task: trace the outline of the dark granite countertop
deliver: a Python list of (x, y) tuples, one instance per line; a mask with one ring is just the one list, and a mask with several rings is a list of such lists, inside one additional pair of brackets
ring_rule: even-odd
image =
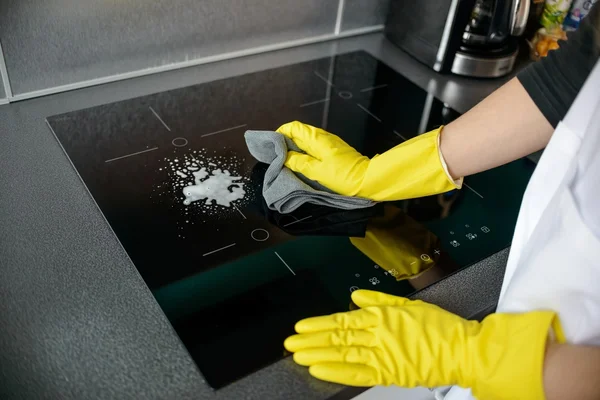
[[(287, 358), (217, 392), (207, 385), (132, 263), (116, 238), (46, 124), (44, 118), (55, 114), (273, 67), (296, 63), (333, 54), (363, 49), (380, 59), (457, 110), (465, 112), (506, 80), (473, 80), (436, 74), (387, 42), (380, 33), (359, 37), (295, 48), (138, 78), (7, 105), (0, 108), (0, 399), (54, 398), (67, 399), (101, 398), (106, 399), (133, 398), (156, 399), (303, 399), (350, 398), (359, 391), (314, 380)], [(431, 301), (464, 316), (472, 316), (494, 307), (500, 287), (507, 255), (505, 250), (419, 293), (417, 297)]]

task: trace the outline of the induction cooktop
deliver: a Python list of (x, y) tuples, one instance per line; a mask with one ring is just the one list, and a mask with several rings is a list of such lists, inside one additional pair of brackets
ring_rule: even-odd
[[(243, 137), (245, 130), (271, 130), (294, 119), (332, 131), (369, 157), (456, 118), (459, 114), (366, 52), (359, 51), (253, 73), (53, 116), (47, 121), (79, 175), (210, 386), (219, 388), (286, 356), (282, 344), (300, 318), (353, 309), (349, 293), (362, 287), (406, 296), (507, 247), (511, 240), (520, 202), (534, 165), (526, 158), (466, 179), (464, 189), (436, 196), (379, 205), (366, 210), (344, 211), (306, 205), (287, 215), (272, 212), (265, 206), (260, 193), (265, 168), (249, 155)], [(198, 178), (207, 180), (221, 173), (232, 178), (229, 192), (237, 191), (231, 202), (187, 201), (182, 189)]]

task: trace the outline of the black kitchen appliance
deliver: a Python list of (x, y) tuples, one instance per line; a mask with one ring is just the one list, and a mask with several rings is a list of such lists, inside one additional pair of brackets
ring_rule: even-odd
[(530, 0), (432, 0), (412, 1), (392, 0), (385, 27), (386, 36), (394, 43), (417, 59), (435, 70), (442, 73), (451, 72), (459, 75), (475, 77), (498, 77), (512, 72), (519, 48), (517, 38), (524, 32), (530, 7)]
[[(301, 318), (351, 309), (350, 293), (361, 287), (406, 296), (509, 246), (524, 189), (535, 165), (526, 158), (466, 179), (463, 191), (377, 206), (372, 209), (345, 212), (307, 205), (286, 216), (266, 210), (261, 194), (263, 167), (249, 155), (243, 136), (245, 129), (275, 129), (281, 124), (295, 119), (333, 131), (367, 156), (373, 156), (419, 134), (449, 122), (459, 114), (366, 52), (353, 52), (140, 97), (50, 117), (48, 123), (107, 220), (208, 383), (217, 389), (286, 356), (282, 343), (293, 331), (294, 323)], [(184, 203), (183, 186), (191, 182), (198, 163), (213, 171), (223, 167), (243, 179), (246, 196), (229, 206)], [(367, 228), (392, 244), (396, 256), (383, 260), (360, 245)]]

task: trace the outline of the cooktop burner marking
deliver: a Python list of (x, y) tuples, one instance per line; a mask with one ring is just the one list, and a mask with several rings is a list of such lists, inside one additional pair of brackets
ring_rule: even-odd
[(107, 160), (105, 160), (105, 163), (107, 163), (121, 159), (137, 155), (148, 152), (153, 151), (158, 149), (158, 147), (153, 147), (155, 148), (152, 148), (144, 150), (126, 155), (122, 156)]
[(484, 198), (483, 196), (467, 184), (468, 183), (463, 182), (464, 186), (465, 186), (472, 191), (478, 196), (482, 199)]
[(275, 254), (279, 259), (288, 269), (294, 276), (296, 275), (294, 271), (292, 269), (283, 259), (277, 252), (274, 252)]
[(327, 98), (326, 98), (324, 99), (318, 100), (306, 103), (300, 105), (301, 108), (304, 107), (308, 106), (325, 102), (327, 102), (331, 99)]
[[(172, 142), (173, 146), (178, 147), (185, 147), (188, 143), (187, 139), (186, 139), (182, 137), (178, 137), (172, 140)], [(184, 142), (182, 143), (177, 143), (179, 142)]]
[(213, 254), (226, 249), (232, 247), (236, 245), (236, 243), (233, 243), (231, 244), (218, 249), (211, 251), (207, 253), (203, 254), (203, 257)]
[(244, 219), (248, 219), (247, 218), (238, 207), (234, 204), (232, 204), (233, 206)]
[(362, 89), (359, 91), (363, 92), (366, 92), (378, 89), (383, 88), (388, 86), (388, 84), (383, 84), (379, 85)]
[[(251, 234), (252, 239), (259, 242), (263, 242), (269, 239), (270, 235), (268, 231), (264, 229), (259, 228), (252, 231)], [(258, 232), (262, 232), (266, 234), (266, 237), (264, 238), (259, 238), (255, 237), (255, 233), (257, 233)]]
[(283, 227), (287, 227), (294, 224), (304, 221), (312, 217), (312, 215), (309, 215), (309, 216), (293, 221), (284, 225), (283, 226)]
[(228, 128), (213, 132), (207, 134), (201, 135), (201, 137), (205, 137), (221, 133), (237, 129), (241, 128), (246, 126), (248, 124), (243, 124), (241, 125), (240, 125)]
[(343, 99), (350, 99), (354, 96), (353, 95), (351, 92), (347, 91), (340, 91), (337, 95)]
[(357, 103), (357, 106), (363, 110), (365, 112), (375, 119), (379, 122), (381, 123), (382, 121), (381, 119), (372, 113), (366, 108), (360, 104)]
[(395, 130), (393, 130), (394, 135), (395, 134), (405, 141), (407, 141), (407, 139), (401, 134)]
[(157, 113), (150, 105), (149, 108), (150, 110), (155, 116), (170, 133), (171, 131), (171, 129), (169, 127)]
[(334, 86), (329, 80), (318, 73), (319, 72), (313, 71), (315, 75), (326, 83), (330, 86), (334, 87)]

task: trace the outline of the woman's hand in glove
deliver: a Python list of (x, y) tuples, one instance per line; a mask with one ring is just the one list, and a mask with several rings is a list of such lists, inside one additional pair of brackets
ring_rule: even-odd
[(420, 197), (449, 191), (460, 187), (461, 181), (454, 182), (447, 173), (442, 161), (439, 149), (439, 137), (441, 128), (414, 138), (370, 159), (362, 155), (337, 136), (315, 127), (296, 121), (281, 125), (277, 131), (292, 140), (304, 153), (289, 151), (285, 165), (292, 170), (320, 183), (338, 194), (361, 197), (377, 201), (389, 201)]
[(311, 375), (320, 379), (352, 386), (396, 385), (404, 387), (458, 385), (472, 388), (474, 395), (482, 399), (543, 399), (542, 368), (548, 334), (552, 326), (559, 338), (563, 336), (555, 312), (540, 311), (523, 314), (492, 314), (481, 323), (464, 319), (431, 304), (366, 290), (358, 290), (352, 293), (353, 300), (360, 310), (306, 319), (296, 323), (297, 335), (289, 337), (284, 344), (287, 350), (294, 352), (294, 360), (301, 365), (308, 366)]
[(289, 151), (285, 165), (292, 170), (318, 182), (337, 193), (349, 196), (358, 196), (370, 162), (369, 158), (362, 155), (337, 136), (318, 128), (295, 121), (281, 126), (277, 131), (292, 140), (304, 153)]

